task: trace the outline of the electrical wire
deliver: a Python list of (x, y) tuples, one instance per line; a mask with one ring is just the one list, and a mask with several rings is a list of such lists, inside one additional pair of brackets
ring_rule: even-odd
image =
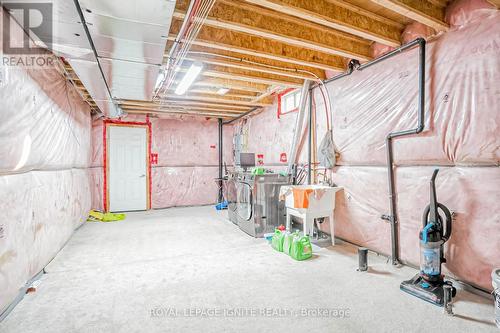
[[(181, 66), (193, 42), (196, 38), (207, 18), (210, 11), (215, 3), (215, 0), (192, 0), (196, 2), (190, 4), (187, 15), (185, 17), (186, 28), (184, 30), (184, 23), (176, 39), (175, 39), (172, 52), (167, 60), (166, 73), (154, 95), (155, 99), (159, 93), (165, 94), (174, 81), (176, 74), (176, 69)], [(161, 99), (160, 104), (164, 104), (165, 101)], [(179, 44), (181, 48), (177, 48)]]

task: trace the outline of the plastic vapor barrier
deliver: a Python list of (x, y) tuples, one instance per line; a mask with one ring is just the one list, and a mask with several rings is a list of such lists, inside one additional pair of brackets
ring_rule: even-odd
[[(149, 118), (137, 115), (130, 115), (120, 120), (127, 122), (151, 122), (152, 141), (151, 153), (158, 156), (158, 164), (152, 164), (151, 187), (152, 208), (157, 209), (178, 206), (200, 205), (213, 204), (217, 199), (218, 187), (215, 180), (218, 176), (218, 123), (216, 119), (205, 119), (193, 117), (171, 117), (165, 118), (161, 117)], [(103, 167), (103, 122), (99, 120), (93, 122), (92, 167), (91, 176), (93, 180), (91, 185), (93, 193), (93, 207), (103, 209), (104, 178)], [(232, 165), (232, 127), (224, 125), (223, 130), (224, 160), (228, 165)]]
[[(54, 67), (25, 67), (3, 66), (0, 88), (0, 193), (0, 296), (0, 314), (15, 299), (28, 281), (45, 267), (62, 247), (74, 231), (86, 218), (91, 205), (88, 168), (90, 160), (91, 124), (89, 107), (72, 87)], [(12, 34), (23, 35), (19, 27), (11, 26)]]
[[(397, 192), (397, 208), (400, 224), (400, 255), (402, 260), (418, 265), (418, 238), (423, 210), (429, 201), (429, 182), (434, 168), (441, 168), (437, 181), (437, 199), (456, 214), (451, 239), (447, 243), (446, 255), (449, 261), (443, 266), (447, 273), (461, 280), (486, 289), (491, 289), (491, 269), (500, 266), (500, 234), (498, 230), (500, 218), (500, 167), (500, 113), (498, 109), (500, 100), (500, 13), (485, 1), (455, 1), (446, 14), (451, 30), (427, 42), (426, 77), (425, 129), (420, 135), (394, 139), (395, 181)], [(389, 203), (385, 140), (388, 133), (417, 127), (418, 67), (418, 48), (414, 48), (362, 71), (354, 71), (352, 75), (326, 84), (331, 99), (333, 134), (339, 157), (331, 176), (334, 182), (346, 190), (337, 193), (336, 219), (338, 236), (355, 243), (387, 254), (391, 253), (390, 225), (381, 219), (381, 215), (389, 213)], [(275, 163), (281, 152), (289, 149), (296, 113), (276, 118), (276, 107), (270, 107), (260, 114), (239, 123), (237, 130), (248, 137), (247, 151), (265, 154), (265, 162)], [(324, 103), (318, 88), (313, 92), (316, 108), (318, 145), (326, 130)], [(405, 29), (404, 41), (429, 34), (428, 29), (417, 24), (411, 24)], [(382, 54), (391, 50), (374, 47), (374, 53)], [(301, 161), (305, 161), (303, 148)]]

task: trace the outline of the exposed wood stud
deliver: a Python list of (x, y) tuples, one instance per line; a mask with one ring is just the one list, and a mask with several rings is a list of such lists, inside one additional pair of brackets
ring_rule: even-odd
[(447, 23), (444, 22), (444, 9), (436, 6), (425, 0), (370, 0), (373, 2), (404, 16), (428, 26), (438, 31), (447, 31), (449, 27)]
[(261, 73), (265, 73), (275, 75), (295, 78), (302, 79), (312, 79), (315, 77), (312, 75), (297, 71), (289, 70), (280, 70), (272, 68), (250, 64), (245, 63), (240, 61), (219, 59), (215, 58), (211, 58), (195, 56), (188, 55), (185, 59), (196, 61), (196, 60), (201, 61), (204, 63), (221, 66), (227, 67), (236, 68), (248, 71), (253, 71)]
[[(239, 4), (238, 0), (229, 2), (218, 2), (212, 9), (209, 16), (204, 22), (205, 25), (254, 35), (264, 38), (280, 42), (329, 54), (358, 59), (359, 60), (366, 60), (370, 59), (369, 52), (369, 44), (345, 38), (343, 35), (335, 34), (335, 31), (327, 32), (321, 29), (316, 29), (288, 20), (284, 15), (272, 17), (262, 14), (266, 11), (254, 6), (250, 8), (237, 7), (232, 4)], [(179, 19), (184, 19), (185, 15), (183, 12), (176, 11), (173, 16)]]
[[(259, 37), (232, 31), (214, 28), (209, 26), (204, 26), (193, 44), (215, 49), (239, 53), (257, 57), (260, 57), (288, 63), (317, 68), (324, 70), (332, 70), (341, 71), (345, 69), (344, 61), (342, 57), (327, 54), (320, 52), (298, 47)], [(173, 27), (181, 25), (177, 19), (173, 21)], [(175, 33), (169, 37), (170, 41), (175, 39)]]
[(487, 0), (488, 2), (497, 8), (500, 8), (500, 0)]
[(396, 47), (400, 45), (400, 29), (382, 22), (376, 20), (359, 12), (353, 11), (344, 6), (339, 6), (334, 3), (323, 1), (297, 0), (244, 0), (250, 3), (268, 8), (285, 14), (294, 16), (317, 23), (367, 39), (387, 45)]

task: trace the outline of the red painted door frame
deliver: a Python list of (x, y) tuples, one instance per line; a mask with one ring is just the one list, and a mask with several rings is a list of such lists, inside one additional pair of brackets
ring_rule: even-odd
[(147, 158), (146, 156), (147, 170), (147, 209), (151, 209), (152, 203), (152, 180), (151, 157), (152, 131), (151, 122), (147, 116), (145, 122), (144, 122), (113, 120), (108, 119), (103, 121), (103, 192), (103, 208), (105, 212), (108, 212), (109, 206), (108, 176), (109, 172), (108, 167), (108, 153), (107, 130), (108, 126), (140, 127), (146, 128), (147, 132)]

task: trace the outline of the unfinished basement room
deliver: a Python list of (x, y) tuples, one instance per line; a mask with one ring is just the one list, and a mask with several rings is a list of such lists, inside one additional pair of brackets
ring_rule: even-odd
[(500, 0), (0, 0), (0, 333), (263, 332), (433, 332), (500, 332)]

